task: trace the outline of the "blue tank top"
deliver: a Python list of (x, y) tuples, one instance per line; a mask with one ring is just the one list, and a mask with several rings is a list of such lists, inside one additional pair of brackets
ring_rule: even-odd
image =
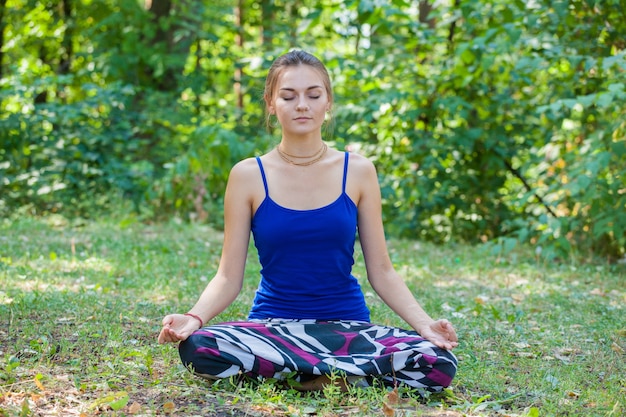
[(345, 191), (349, 156), (346, 151), (344, 165), (342, 191), (340, 196), (333, 202), (323, 207), (310, 210), (295, 210), (280, 206), (271, 199), (265, 174), (260, 158), (256, 157), (265, 188), (265, 198), (253, 216), (251, 228), (262, 268), (260, 281), (249, 317), (251, 319), (266, 319), (270, 318), (289, 319), (343, 320), (370, 321), (370, 316), (360, 285), (352, 273), (354, 249), (357, 225), (357, 207)]

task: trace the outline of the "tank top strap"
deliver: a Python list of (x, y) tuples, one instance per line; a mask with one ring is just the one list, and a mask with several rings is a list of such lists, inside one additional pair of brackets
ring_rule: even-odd
[(266, 177), (262, 163), (260, 159), (261, 158), (257, 156), (256, 159), (259, 166), (262, 177), (263, 182), (266, 196), (267, 197), (269, 196), (268, 189), (268, 187)]
[(344, 166), (343, 175), (342, 192), (343, 193), (345, 193), (346, 189), (347, 176), (348, 168), (349, 157), (349, 153), (347, 150), (345, 153)]

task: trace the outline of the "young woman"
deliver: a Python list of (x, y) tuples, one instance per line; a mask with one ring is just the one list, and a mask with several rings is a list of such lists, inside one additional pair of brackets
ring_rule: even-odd
[[(450, 385), (457, 368), (457, 360), (450, 350), (458, 345), (454, 327), (446, 320), (433, 320), (422, 308), (393, 267), (388, 255), (381, 214), (381, 195), (375, 168), (369, 160), (359, 155), (330, 149), (322, 140), (322, 127), (332, 108), (333, 96), (329, 76), (325, 67), (315, 56), (302, 51), (292, 51), (278, 58), (270, 68), (266, 81), (264, 96), (268, 118), (275, 116), (283, 131), (279, 146), (260, 157), (243, 160), (232, 168), (225, 194), (225, 228), (221, 261), (217, 272), (189, 313), (166, 315), (158, 339), (159, 343), (180, 342), (179, 351), (183, 363), (197, 374), (210, 378), (222, 378), (240, 374), (296, 381), (296, 387), (303, 390), (320, 389), (324, 384), (354, 382), (365, 385), (376, 379), (388, 385), (403, 384), (436, 392)], [(205, 325), (233, 302), (242, 288), (248, 246), (251, 231), (262, 267), (260, 283), (247, 321)], [(413, 330), (409, 330), (372, 324), (359, 283), (351, 273), (356, 232), (361, 242), (368, 279), (374, 290)]]

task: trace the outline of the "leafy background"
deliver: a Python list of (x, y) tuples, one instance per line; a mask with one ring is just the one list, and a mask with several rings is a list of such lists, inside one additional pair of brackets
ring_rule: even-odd
[(551, 259), (602, 257), (612, 262), (623, 258), (626, 244), (626, 21), (624, 0), (515, 1), (493, 0), (262, 1), (2, 0), (0, 4), (0, 215), (56, 213), (92, 218), (111, 211), (148, 221), (174, 217), (221, 227), (221, 198), (231, 165), (242, 158), (265, 152), (277, 143), (279, 132), (265, 132), (262, 99), (263, 80), (271, 60), (292, 48), (303, 48), (319, 56), (328, 65), (337, 95), (334, 129), (326, 139), (334, 145), (363, 153), (375, 160), (383, 189), (385, 219), (389, 235), (438, 242), (454, 240), (491, 243), (494, 253), (506, 253), (520, 243), (534, 245), (538, 255)]

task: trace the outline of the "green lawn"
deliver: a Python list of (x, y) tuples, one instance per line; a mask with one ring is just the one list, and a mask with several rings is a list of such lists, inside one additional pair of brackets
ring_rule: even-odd
[[(281, 389), (271, 381), (252, 385), (229, 380), (213, 384), (190, 375), (180, 364), (175, 347), (157, 345), (156, 338), (164, 313), (187, 311), (216, 269), (220, 253), (221, 235), (207, 227), (175, 223), (145, 225), (131, 221), (92, 222), (50, 217), (43, 220), (26, 219), (0, 222), (0, 416), (81, 416), (104, 415), (131, 416), (167, 415), (186, 416), (580, 416), (626, 416), (626, 266), (597, 263), (556, 263), (534, 258), (534, 252), (519, 250), (504, 257), (489, 254), (484, 248), (459, 245), (436, 246), (420, 242), (390, 240), (391, 258), (430, 314), (449, 318), (457, 327), (461, 343), (456, 352), (460, 360), (458, 377), (448, 392), (425, 399), (401, 390), (398, 402), (384, 389), (354, 390), (344, 395), (331, 388), (319, 394), (304, 394)], [(259, 269), (255, 252), (251, 249), (246, 284), (238, 300), (218, 319), (234, 320), (245, 319), (257, 282)], [(365, 284), (374, 322), (403, 325)], [(362, 256), (357, 256), (355, 274), (365, 280)]]

